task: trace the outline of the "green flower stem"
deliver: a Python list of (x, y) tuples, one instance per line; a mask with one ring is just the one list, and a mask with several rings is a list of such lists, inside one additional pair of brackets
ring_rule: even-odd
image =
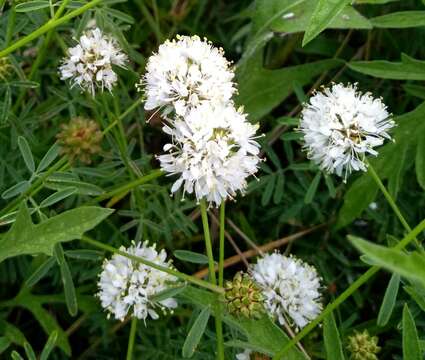
[(224, 200), (221, 204), (220, 209), (220, 213), (219, 246), (219, 276), (218, 285), (223, 288), (224, 278), (224, 249), (225, 227), (225, 202)]
[(161, 169), (157, 169), (152, 171), (146, 175), (135, 180), (120, 186), (110, 191), (100, 195), (95, 198), (88, 203), (95, 203), (111, 198), (116, 195), (118, 195), (131, 190), (136, 187), (142, 185), (165, 174)]
[(120, 255), (130, 259), (134, 261), (139, 262), (146, 265), (163, 272), (167, 273), (180, 279), (189, 282), (193, 284), (207, 289), (220, 294), (224, 294), (224, 289), (192, 276), (178, 271), (170, 268), (164, 267), (155, 263), (138, 256), (132, 255), (108, 245), (93, 239), (87, 236), (83, 236), (80, 240), (100, 249)]
[(207, 254), (208, 258), (209, 268), (209, 276), (210, 282), (215, 285), (217, 280), (216, 280), (214, 260), (213, 255), (212, 248), (212, 244), (211, 240), (208, 220), (207, 209), (205, 199), (200, 200), (200, 205), (202, 220), (206, 249)]
[[(375, 274), (381, 269), (377, 266), (372, 266), (354, 282), (333, 302), (328, 305), (320, 315), (305, 327), (289, 342), (277, 353), (274, 355), (273, 360), (281, 360), (283, 356), (286, 352), (301, 340), (308, 334), (318, 325), (320, 324), (325, 317), (333, 311), (355, 292), (358, 288), (364, 284)], [(393, 249), (400, 250), (406, 247), (409, 243), (415, 239), (418, 234), (425, 230), (425, 218), (395, 246)]]
[[(207, 210), (205, 199), (201, 199), (200, 204), (201, 214), (203, 227), (205, 240), (206, 250), (208, 258), (209, 268), (209, 278), (212, 285), (217, 283), (215, 272), (215, 267), (212, 249), (212, 244), (211, 239), (208, 219)], [(217, 359), (224, 360), (224, 346), (222, 326), (222, 315), (221, 311), (218, 306), (215, 310), (216, 315), (215, 318), (216, 333), (217, 339)]]
[(65, 23), (75, 17), (80, 15), (90, 8), (92, 8), (102, 2), (104, 0), (93, 0), (88, 3), (75, 10), (70, 12), (64, 16), (57, 19), (52, 19), (28, 35), (22, 38), (6, 48), (0, 51), (0, 58), (6, 56), (16, 50), (23, 46), (47, 32), (52, 29), (60, 25)]
[(128, 344), (126, 360), (132, 360), (133, 356), (133, 352), (135, 340), (136, 333), (137, 327), (137, 319), (136, 317), (132, 317)]
[[(403, 226), (407, 231), (407, 232), (411, 232), (412, 230), (396, 204), (395, 201), (384, 185), (373, 167), (369, 162), (368, 164), (368, 171), (371, 176), (376, 183), (386, 199), (390, 206), (393, 210), (396, 215)], [(415, 237), (414, 242), (418, 249), (422, 250), (422, 248), (417, 239)]]

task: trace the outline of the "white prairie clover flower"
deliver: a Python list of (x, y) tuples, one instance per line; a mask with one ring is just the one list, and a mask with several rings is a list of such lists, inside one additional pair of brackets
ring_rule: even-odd
[(318, 275), (315, 268), (292, 256), (287, 257), (275, 251), (275, 253), (266, 255), (258, 260), (252, 269), (252, 275), (258, 284), (262, 288), (265, 301), (265, 307), (272, 316), (277, 318), (281, 325), (287, 323), (288, 316), (293, 321), (298, 328), (302, 328), (319, 315), (322, 309), (322, 305), (320, 299), (321, 296), (319, 291), (321, 279)]
[(107, 88), (110, 92), (117, 81), (117, 76), (111, 65), (116, 65), (120, 67), (124, 67), (128, 57), (123, 53), (115, 39), (103, 34), (99, 27), (88, 31), (80, 37), (76, 46), (68, 49), (68, 57), (63, 59), (63, 62), (59, 69), (61, 74), (61, 80), (71, 79), (71, 88), (77, 85), (84, 90), (88, 90), (94, 97), (96, 86), (102, 89)]
[[(105, 260), (98, 284), (100, 292), (96, 295), (100, 298), (102, 307), (117, 319), (122, 321), (128, 313), (138, 318), (144, 320), (149, 316), (154, 319), (158, 318), (157, 309), (164, 311), (175, 308), (178, 304), (172, 297), (158, 302), (153, 301), (152, 297), (162, 291), (166, 289), (169, 283), (176, 281), (175, 277), (166, 273), (153, 268), (120, 255), (114, 254), (110, 260)], [(166, 260), (167, 255), (164, 249), (158, 252), (154, 246), (149, 246), (146, 241), (142, 244), (134, 245), (128, 248), (121, 247), (120, 250), (145, 259), (165, 267), (171, 267), (171, 261)]]
[(150, 110), (163, 107), (166, 112), (174, 111), (179, 115), (184, 116), (188, 110), (206, 101), (225, 103), (229, 101), (236, 90), (233, 81), (234, 73), (230, 68), (230, 64), (223, 55), (223, 50), (212, 46), (210, 42), (201, 40), (198, 36), (177, 36), (176, 40), (168, 40), (159, 47), (158, 52), (149, 58), (145, 73), (137, 87), (140, 90), (144, 89), (146, 98), (145, 109)]
[(330, 88), (326, 88), (321, 92), (317, 92), (304, 107), (301, 114), (300, 130), (304, 133), (305, 147), (310, 158), (324, 170), (330, 173), (335, 173), (340, 176), (344, 173), (345, 180), (352, 170), (366, 170), (365, 158), (367, 154), (377, 156), (377, 152), (374, 148), (383, 144), (385, 139), (392, 139), (387, 132), (395, 125), (381, 99), (373, 98), (371, 94), (358, 91), (356, 85), (333, 84)]
[(237, 191), (244, 192), (247, 185), (246, 178), (257, 171), (258, 161), (259, 145), (255, 140), (255, 133), (258, 127), (249, 123), (246, 119), (246, 115), (242, 113), (242, 109), (236, 110), (232, 104), (225, 104), (216, 105), (206, 102), (193, 109), (183, 118), (178, 117), (169, 125), (165, 125), (163, 131), (172, 136), (172, 143), (164, 145), (164, 150), (168, 153), (158, 157), (162, 169), (169, 174), (180, 174), (179, 178), (174, 184), (171, 191), (175, 192), (183, 185), (184, 191), (190, 194), (194, 192), (198, 201), (204, 198), (210, 203), (214, 203), (218, 206), (226, 198), (235, 196)]

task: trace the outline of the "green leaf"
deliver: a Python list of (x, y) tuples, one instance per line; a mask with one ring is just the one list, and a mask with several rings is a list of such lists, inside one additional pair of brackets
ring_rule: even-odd
[(208, 262), (208, 257), (203, 254), (198, 253), (186, 250), (177, 250), (175, 251), (174, 252), (174, 256), (179, 259), (183, 261), (185, 261), (198, 264), (207, 264)]
[(40, 356), (40, 360), (48, 360), (48, 358), (51, 352), (55, 346), (58, 338), (58, 333), (57, 331), (53, 331), (49, 336), (49, 337), (44, 347)]
[(82, 207), (66, 211), (59, 215), (53, 217), (37, 225), (33, 224), (27, 207), (24, 203), (20, 208), (15, 222), (7, 233), (0, 236), (0, 263), (6, 259), (12, 257), (27, 254), (33, 254), (43, 253), (52, 256), (54, 244), (69, 241), (80, 238), (87, 231), (92, 229), (113, 212), (113, 210), (94, 206)]
[(418, 85), (414, 84), (405, 84), (404, 83), (403, 88), (406, 92), (407, 93), (411, 95), (419, 98), (423, 100), (425, 100), (425, 86)]
[(36, 284), (45, 276), (55, 263), (55, 258), (53, 257), (49, 257), (34, 271), (31, 274), (25, 282), (24, 285), (29, 288), (35, 285)]
[(416, 154), (416, 172), (417, 180), (420, 185), (424, 190), (425, 188), (425, 136), (419, 136), (417, 149)]
[(396, 12), (384, 15), (370, 19), (374, 27), (383, 28), (409, 28), (414, 27), (425, 26), (425, 11), (404, 11), (400, 12)]
[(7, 350), (12, 343), (7, 337), (3, 336), (1, 337), (0, 338), (0, 354), (1, 354)]
[[(258, 319), (236, 318), (225, 312), (222, 318), (226, 324), (239, 331), (245, 338), (250, 347), (262, 353), (272, 356), (282, 348), (290, 340), (285, 333), (266, 315)], [(212, 307), (217, 306), (220, 302), (216, 294), (190, 286), (187, 286), (183, 292), (178, 295), (179, 298), (195, 305), (205, 307)], [(305, 360), (305, 356), (295, 347), (287, 352), (285, 360)]]
[(69, 314), (72, 316), (76, 316), (78, 312), (78, 305), (77, 300), (76, 293), (72, 277), (69, 267), (65, 259), (63, 249), (60, 243), (59, 243), (54, 246), (54, 253), (56, 260), (59, 265), (61, 274), (62, 281), (64, 288), (65, 299)]
[(99, 187), (93, 184), (85, 182), (74, 180), (66, 180), (64, 179), (58, 180), (58, 177), (50, 177), (46, 183), (46, 187), (50, 189), (59, 191), (67, 189), (71, 187), (76, 188), (76, 193), (82, 195), (90, 195), (94, 196), (102, 194), (105, 191)]
[[(342, 207), (339, 213), (336, 225), (337, 228), (340, 228), (349, 224), (374, 200), (378, 192), (378, 187), (371, 177), (369, 175), (365, 176), (362, 176), (354, 182), (346, 193), (344, 198), (344, 202)], [(360, 193), (363, 196), (359, 196)]]
[(326, 71), (341, 65), (340, 60), (331, 59), (275, 70), (264, 69), (261, 64), (261, 60), (258, 56), (249, 63), (250, 71), (242, 74), (238, 71), (239, 94), (236, 100), (238, 104), (245, 106), (246, 113), (248, 113), (251, 120), (255, 121), (267, 114), (277, 106), (293, 92), (293, 87), (292, 85), (294, 81), (303, 86), (311, 82), (315, 77), (320, 75)]
[(276, 178), (275, 176), (269, 175), (267, 179), (268, 179), (266, 185), (265, 190), (264, 188), (261, 200), (261, 204), (262, 206), (266, 206), (269, 204), (272, 197), (275, 186)]
[(194, 322), (185, 340), (182, 350), (182, 354), (184, 358), (188, 358), (192, 357), (206, 328), (211, 313), (209, 307), (205, 307), (200, 313)]
[(36, 360), (36, 357), (33, 349), (29, 343), (27, 342), (25, 342), (24, 345), (25, 352), (28, 360)]
[(402, 340), (403, 348), (403, 359), (414, 360), (421, 360), (423, 359), (420, 347), (418, 335), (414, 320), (410, 312), (407, 304), (405, 304), (403, 310), (403, 316), (402, 320), (403, 334)]
[(343, 351), (339, 333), (334, 318), (333, 313), (331, 313), (326, 317), (325, 317), (323, 325), (324, 341), (326, 352), (326, 360), (343, 360), (345, 359)]
[(371, 61), (359, 61), (348, 63), (349, 68), (355, 71), (375, 77), (387, 79), (402, 80), (425, 80), (425, 61), (416, 60), (403, 54), (401, 62), (392, 62), (379, 60)]
[(21, 154), (28, 169), (33, 174), (35, 170), (35, 166), (33, 156), (30, 148), (25, 138), (19, 135), (18, 140), (18, 144)]
[(24, 346), (24, 345), (27, 341), (27, 340), (24, 334), (14, 325), (3, 320), (0, 320), (0, 328), (3, 329), (3, 333), (6, 338), (11, 342), (20, 346)]
[(58, 143), (55, 143), (46, 153), (40, 162), (37, 168), (36, 172), (38, 173), (44, 170), (45, 169), (56, 159), (60, 152), (60, 147)]
[(70, 196), (76, 192), (77, 188), (73, 187), (69, 187), (54, 193), (42, 201), (39, 206), (41, 208), (48, 207)]
[(22, 181), (14, 185), (8, 189), (3, 192), (1, 196), (4, 199), (8, 199), (18, 195), (26, 191), (30, 186), (31, 185), (30, 182), (25, 180), (26, 181)]
[[(286, 17), (284, 15), (272, 23), (271, 28), (277, 32), (289, 33), (304, 32), (309, 26), (317, 0), (306, 0), (301, 3), (293, 7)], [(338, 29), (347, 29), (351, 28), (360, 29), (372, 29), (372, 24), (356, 10), (350, 6), (344, 6), (340, 13), (336, 17), (332, 19), (327, 26), (327, 28)]]
[(418, 305), (424, 313), (425, 311), (425, 287), (420, 285), (421, 284), (414, 283), (413, 285), (409, 286), (404, 286), (403, 288)]
[(46, 334), (50, 334), (54, 331), (57, 331), (58, 333), (57, 345), (69, 356), (71, 355), (71, 348), (65, 331), (61, 329), (54, 317), (46, 310), (42, 306), (36, 297), (29, 294), (21, 297), (20, 305), (22, 306), (32, 313), (43, 329)]
[(11, 354), (12, 359), (15, 360), (24, 360), (24, 358), (22, 358), (22, 357), (18, 352), (14, 351)]
[(11, 105), (11, 100), (12, 102), (11, 95), (11, 91), (9, 86), (6, 88), (4, 100), (2, 106), (0, 110), (0, 124), (2, 124), (6, 122), (8, 118), (9, 112)]
[(425, 256), (416, 252), (406, 254), (402, 251), (374, 244), (354, 236), (349, 235), (348, 239), (352, 242), (355, 247), (373, 261), (377, 265), (386, 269), (423, 284), (425, 284)]
[(397, 274), (393, 274), (387, 287), (384, 297), (383, 301), (380, 308), (377, 320), (377, 324), (382, 327), (387, 325), (393, 312), (393, 311), (398, 293), (400, 281), (400, 276)]
[(313, 13), (310, 19), (310, 21), (302, 42), (302, 46), (304, 46), (309, 42), (314, 39), (317, 35), (327, 28), (327, 27), (342, 11), (352, 0), (318, 0), (317, 4)]
[(318, 172), (313, 179), (308, 188), (304, 199), (305, 204), (310, 204), (313, 200), (317, 190), (320, 180), (321, 176), (321, 172)]
[(15, 10), (17, 12), (31, 12), (42, 9), (47, 8), (50, 6), (49, 1), (35, 0), (37, 1), (31, 1), (23, 3), (20, 3), (16, 5)]

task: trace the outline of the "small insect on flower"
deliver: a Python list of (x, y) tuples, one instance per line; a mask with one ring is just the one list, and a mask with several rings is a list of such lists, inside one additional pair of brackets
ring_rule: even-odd
[(67, 155), (70, 161), (78, 160), (86, 164), (90, 164), (93, 156), (101, 152), (101, 142), (103, 138), (103, 135), (98, 125), (95, 121), (81, 117), (75, 117), (67, 124), (61, 124), (62, 131), (56, 136), (61, 147), (61, 153)]
[[(175, 299), (169, 298), (157, 302), (153, 297), (163, 291), (169, 288), (170, 285), (177, 280), (174, 276), (118, 254), (114, 254), (110, 260), (105, 259), (98, 284), (99, 288), (99, 292), (97, 295), (101, 301), (102, 307), (117, 319), (123, 321), (127, 314), (145, 320), (149, 315), (153, 320), (159, 317), (157, 310), (161, 310), (165, 313), (177, 307), (177, 303)], [(120, 250), (132, 255), (140, 257), (155, 263), (164, 267), (171, 268), (171, 261), (167, 259), (167, 255), (165, 250), (157, 251), (154, 245), (150, 247), (147, 241), (142, 244), (133, 245), (128, 248), (121, 247)]]
[(110, 92), (117, 81), (117, 76), (112, 67), (114, 65), (124, 68), (127, 61), (127, 57), (121, 50), (115, 39), (102, 33), (99, 28), (94, 28), (86, 31), (80, 38), (76, 46), (68, 49), (68, 57), (64, 58), (62, 64), (59, 68), (62, 80), (71, 79), (71, 88), (77, 85), (83, 90), (88, 90), (94, 97), (96, 88), (100, 88), (102, 92), (106, 87)]
[(255, 133), (259, 126), (250, 124), (247, 120), (241, 109), (236, 110), (232, 104), (219, 104), (215, 105), (206, 102), (191, 110), (184, 118), (178, 117), (168, 125), (164, 126), (163, 130), (172, 137), (173, 142), (164, 146), (164, 150), (168, 153), (158, 157), (162, 169), (171, 175), (176, 174), (180, 175), (179, 179), (175, 182), (171, 190), (174, 194), (183, 184), (183, 191), (190, 194), (194, 192), (198, 201), (204, 198), (210, 203), (215, 203), (218, 207), (225, 198), (233, 198), (238, 190), (244, 192), (247, 185), (246, 178), (256, 172), (260, 160), (258, 156), (260, 146), (255, 140)]
[(356, 85), (333, 84), (330, 88), (326, 88), (321, 92), (317, 92), (304, 107), (301, 114), (300, 130), (304, 134), (305, 148), (309, 157), (324, 170), (330, 173), (335, 173), (340, 176), (344, 176), (344, 182), (352, 171), (366, 171), (367, 167), (366, 160), (366, 155), (378, 156), (378, 152), (374, 148), (383, 144), (385, 139), (391, 139), (388, 132), (395, 124), (381, 99), (373, 98), (371, 94), (358, 91)]
[(277, 252), (274, 253), (266, 255), (258, 260), (257, 264), (252, 267), (252, 275), (254, 279), (262, 289), (265, 300), (265, 309), (274, 317), (276, 317), (281, 325), (287, 324), (290, 325), (292, 320), (297, 328), (302, 328), (319, 315), (322, 309), (320, 289), (321, 285), (321, 279), (318, 275), (316, 269), (293, 256), (287, 257)]
[(230, 68), (230, 64), (224, 56), (223, 50), (215, 47), (206, 40), (202, 40), (197, 36), (177, 36), (176, 39), (166, 41), (159, 47), (158, 52), (149, 58), (145, 73), (137, 87), (139, 91), (144, 91), (146, 96), (145, 109), (150, 110), (161, 108), (167, 113), (174, 111), (179, 115), (184, 116), (188, 110), (206, 101), (222, 103), (228, 102), (236, 91), (233, 81), (234, 73)]

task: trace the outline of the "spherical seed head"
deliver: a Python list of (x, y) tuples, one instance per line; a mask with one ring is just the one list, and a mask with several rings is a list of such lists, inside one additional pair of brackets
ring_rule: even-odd
[(233, 281), (227, 281), (225, 285), (225, 299), (227, 304), (227, 308), (230, 313), (234, 315), (250, 318), (256, 318), (260, 317), (263, 311), (263, 299), (260, 288), (258, 286), (248, 274), (239, 272), (234, 276)]
[(362, 333), (356, 332), (348, 338), (348, 344), (347, 348), (351, 354), (350, 359), (355, 360), (378, 360), (378, 357), (375, 355), (382, 349), (377, 345), (378, 341), (378, 337), (374, 336), (370, 336), (367, 330), (364, 330)]
[(58, 141), (61, 146), (61, 152), (67, 155), (70, 161), (78, 160), (87, 164), (91, 163), (93, 155), (97, 154), (101, 152), (101, 146), (100, 146), (103, 136), (98, 125), (95, 121), (81, 117), (75, 117), (67, 124), (62, 124), (62, 130), (57, 136)]

